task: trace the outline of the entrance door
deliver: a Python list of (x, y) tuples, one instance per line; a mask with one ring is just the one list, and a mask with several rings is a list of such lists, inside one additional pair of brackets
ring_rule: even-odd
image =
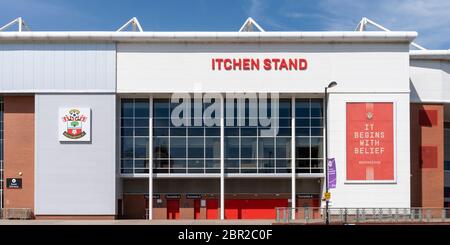
[(180, 211), (180, 206), (179, 199), (168, 199), (167, 202), (167, 219), (179, 219)]
[(194, 219), (200, 219), (200, 208), (201, 200), (199, 199), (195, 199), (194, 202)]
[(206, 218), (209, 219), (218, 219), (218, 200), (216, 199), (209, 199), (207, 200), (206, 201)]

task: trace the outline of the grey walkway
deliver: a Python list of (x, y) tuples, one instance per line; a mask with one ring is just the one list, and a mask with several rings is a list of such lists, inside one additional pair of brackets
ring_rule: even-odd
[(274, 220), (211, 220), (151, 220), (153, 221), (145, 220), (0, 220), (0, 225), (272, 225), (274, 222)]

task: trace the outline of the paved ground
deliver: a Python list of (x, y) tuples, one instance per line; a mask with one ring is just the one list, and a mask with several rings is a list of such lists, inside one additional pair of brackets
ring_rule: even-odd
[(274, 220), (211, 220), (154, 220), (150, 221), (146, 220), (0, 220), (0, 225), (272, 225), (274, 222)]

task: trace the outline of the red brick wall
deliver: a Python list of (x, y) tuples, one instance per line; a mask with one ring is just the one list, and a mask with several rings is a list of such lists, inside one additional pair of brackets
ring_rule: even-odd
[[(35, 137), (34, 110), (34, 96), (4, 96), (4, 177), (6, 186), (6, 178), (22, 178), (22, 189), (7, 189), (5, 185), (4, 196), (4, 208), (31, 208), (34, 212), (34, 141)], [(18, 175), (22, 172), (22, 176)]]
[(411, 104), (411, 150), (411, 207), (442, 208), (444, 203), (443, 195), (444, 181), (444, 168), (443, 164), (444, 158), (444, 114), (443, 105), (435, 104)]

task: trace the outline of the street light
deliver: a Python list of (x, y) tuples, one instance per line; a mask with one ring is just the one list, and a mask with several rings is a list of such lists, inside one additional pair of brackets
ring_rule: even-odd
[[(327, 129), (328, 123), (327, 119), (328, 101), (328, 89), (337, 86), (337, 82), (333, 81), (329, 83), (327, 87), (325, 87), (325, 101), (324, 106), (325, 108), (324, 113), (325, 138), (325, 173), (326, 191), (326, 195), (328, 195), (329, 191), (328, 170), (328, 127)], [(330, 197), (326, 196), (326, 225), (329, 225), (329, 198)]]

